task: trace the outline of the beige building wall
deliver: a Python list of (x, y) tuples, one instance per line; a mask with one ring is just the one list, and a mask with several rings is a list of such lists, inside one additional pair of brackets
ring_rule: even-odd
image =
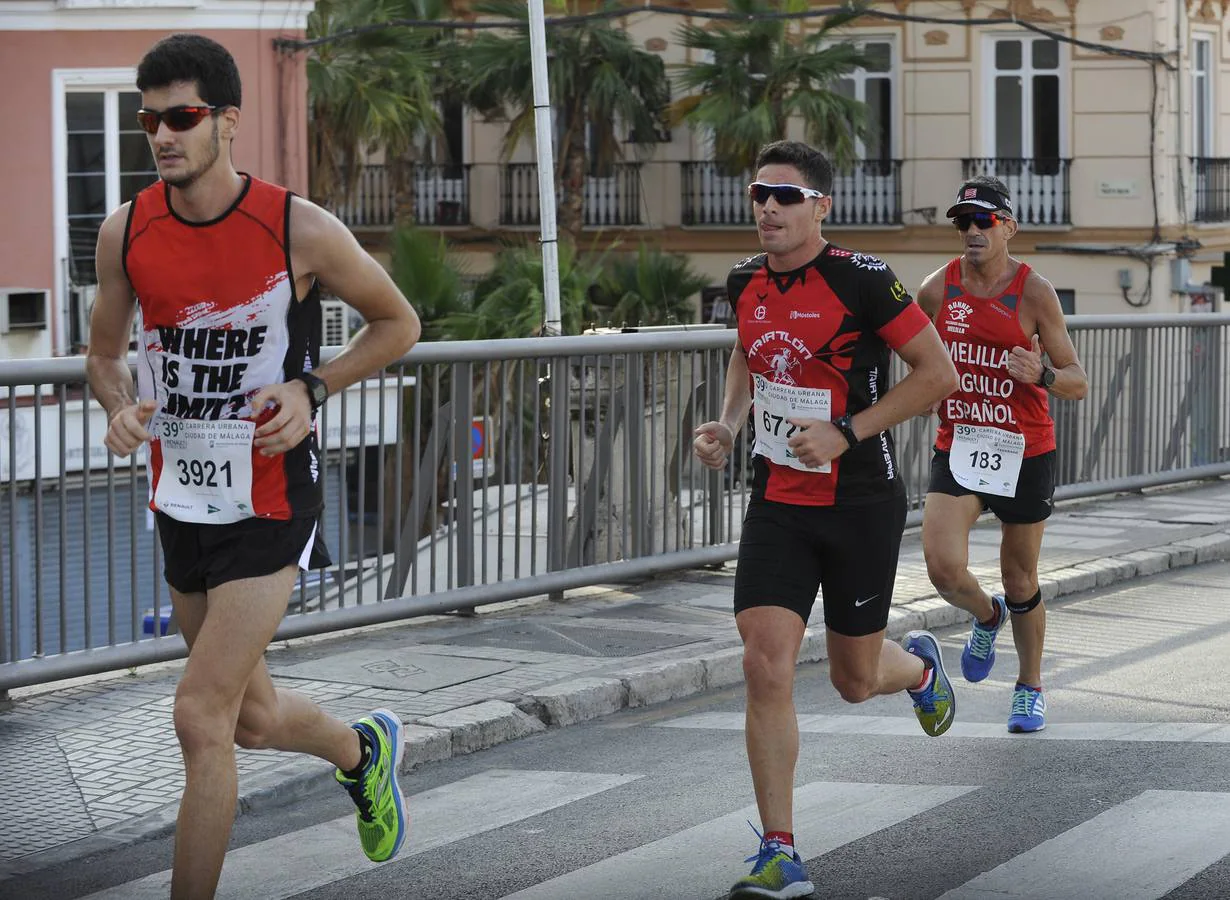
[[(1053, 224), (1024, 220), (1012, 252), (1031, 263), (1059, 289), (1074, 292), (1077, 313), (1176, 312), (1188, 309), (1189, 297), (1173, 291), (1171, 263), (1179, 249), (1190, 256), (1191, 282), (1202, 283), (1230, 246), (1230, 56), (1226, 32), (1230, 19), (1221, 2), (1159, 0), (883, 0), (873, 5), (882, 12), (948, 20), (943, 22), (905, 22), (867, 16), (846, 29), (850, 40), (889, 42), (892, 49), (894, 159), (900, 160), (900, 223), (874, 227), (826, 226), (825, 235), (834, 242), (884, 256), (907, 285), (914, 285), (961, 250), (958, 236), (942, 216), (964, 176), (963, 160), (994, 158), (995, 39), (1031, 40), (1039, 36), (1022, 23), (1114, 50), (1170, 54), (1165, 65), (1070, 43), (1059, 43), (1059, 156), (1070, 161), (1067, 217)], [(751, 226), (684, 225), (683, 174), (685, 165), (705, 158), (706, 137), (683, 124), (672, 129), (669, 142), (628, 147), (628, 161), (640, 161), (640, 224), (586, 235), (600, 246), (615, 238), (630, 252), (643, 240), (689, 257), (695, 268), (720, 287), (731, 264), (759, 249)], [(498, 248), (494, 238), (511, 231), (499, 223), (504, 179), (500, 148), (505, 124), (469, 119), (472, 228), (461, 230), (467, 259), (478, 266)], [(683, 19), (658, 13), (638, 13), (621, 21), (636, 44), (660, 55), (669, 69), (690, 59), (676, 32)], [(1211, 146), (1197, 153), (1194, 138), (1192, 38), (1210, 40)], [(1188, 156), (1225, 159), (1226, 189), (1199, 181)], [(533, 162), (533, 146), (524, 141), (510, 158), (516, 163)], [(836, 192), (834, 202), (839, 211), (861, 202), (859, 197)], [(697, 7), (723, 9), (715, 0), (699, 0)], [(1038, 199), (1018, 195), (1018, 210)], [(522, 228), (525, 239), (534, 240), (536, 228)], [(969, 19), (996, 21), (970, 27)], [(802, 136), (796, 123), (786, 136)], [(1120, 283), (1131, 281), (1126, 300)], [(1037, 179), (1020, 194), (1037, 190)], [(817, 27), (805, 19), (797, 29)]]

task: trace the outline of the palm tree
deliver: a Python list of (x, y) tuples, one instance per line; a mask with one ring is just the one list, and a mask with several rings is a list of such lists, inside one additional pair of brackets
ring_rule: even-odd
[(313, 200), (330, 209), (353, 192), (364, 157), (372, 150), (382, 150), (396, 179), (406, 180), (404, 170), (397, 169), (422, 135), (439, 130), (439, 119), (435, 105), (441, 37), (437, 31), (397, 27), (379, 28), (351, 35), (339, 34), (359, 26), (377, 24), (400, 18), (436, 18), (443, 10), (442, 0), (318, 0), (308, 20), (309, 39), (339, 35), (336, 39), (312, 47), (307, 62), (311, 126), (309, 144), (310, 193)]
[(692, 297), (709, 283), (709, 279), (695, 272), (686, 257), (668, 253), (641, 243), (635, 256), (625, 255), (614, 257), (604, 273), (600, 285), (600, 306), (609, 307), (605, 317), (610, 324), (618, 326), (633, 325), (653, 326), (689, 322), (693, 317)]
[[(544, 322), (543, 267), (541, 252), (537, 245), (509, 245), (497, 255), (494, 267), (475, 287), (470, 309), (446, 315), (440, 323), (442, 337), (452, 340), (468, 340), (528, 337), (540, 334)], [(559, 249), (559, 280), (562, 325), (564, 334), (579, 334), (586, 323), (594, 319), (589, 295), (590, 287), (600, 279), (602, 259), (580, 257), (570, 243), (561, 242)]]
[[(573, 24), (552, 26), (547, 34), (550, 101), (555, 116), (559, 219), (562, 230), (576, 237), (583, 226), (584, 182), (587, 172), (605, 169), (623, 154), (624, 129), (635, 135), (656, 134), (661, 128), (670, 89), (661, 58), (636, 46), (632, 39), (605, 19), (587, 19)], [(476, 12), (516, 21), (511, 34), (481, 33), (474, 38), (466, 55), (466, 99), (469, 105), (488, 115), (511, 115), (503, 147), (503, 158), (508, 159), (522, 139), (533, 136), (534, 116), (531, 63), (526, 4), (517, 0), (481, 0), (473, 6)], [(602, 0), (599, 12), (615, 8), (614, 0)], [(569, 12), (579, 12), (578, 0), (569, 0)]]
[(835, 81), (866, 63), (853, 44), (837, 39), (833, 33), (859, 15), (854, 12), (827, 17), (818, 29), (805, 32), (792, 30), (791, 20), (771, 16), (807, 8), (806, 0), (728, 0), (729, 10), (741, 17), (709, 25), (685, 24), (676, 31), (681, 44), (708, 57), (679, 67), (676, 79), (680, 88), (691, 93), (671, 105), (671, 120), (707, 129), (713, 134), (715, 160), (730, 173), (753, 169), (756, 154), (764, 144), (785, 138), (788, 119), (801, 119), (807, 141), (827, 151), (839, 166), (855, 159), (857, 142), (865, 134), (865, 106), (832, 90)]

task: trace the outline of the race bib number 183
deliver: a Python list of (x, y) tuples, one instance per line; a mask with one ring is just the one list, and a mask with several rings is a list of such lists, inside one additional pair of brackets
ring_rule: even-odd
[(153, 422), (153, 432), (161, 447), (162, 465), (154, 493), (154, 504), (157, 509), (180, 521), (210, 524), (226, 524), (252, 517), (252, 443), (256, 424), (247, 420), (192, 420), (160, 415)]
[(949, 460), (950, 470), (955, 480), (964, 487), (973, 491), (1007, 497), (1015, 497), (1025, 446), (1024, 435), (993, 427), (955, 424)]

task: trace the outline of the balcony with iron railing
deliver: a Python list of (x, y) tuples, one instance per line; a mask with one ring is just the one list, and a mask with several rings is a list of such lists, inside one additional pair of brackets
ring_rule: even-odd
[(1015, 217), (1022, 224), (1041, 226), (1065, 226), (1071, 224), (1070, 201), (1070, 176), (1071, 160), (1058, 158), (967, 158), (962, 160), (964, 178), (986, 175), (994, 176), (1005, 183), (1013, 200)]
[[(469, 190), (470, 186), (470, 166), (454, 164), (414, 164), (409, 197), (415, 223), (427, 226), (464, 226), (470, 224)], [(337, 206), (335, 213), (349, 228), (385, 228), (394, 224), (398, 211), (398, 199), (391, 170), (387, 165), (371, 164), (362, 166), (355, 186), (349, 197)]]
[(1230, 221), (1230, 159), (1220, 158), (1197, 157), (1191, 159), (1194, 180), (1195, 208), (1194, 218), (1195, 222), (1217, 223)]
[[(583, 225), (588, 228), (639, 226), (643, 224), (640, 163), (615, 163), (600, 174), (590, 174), (585, 177), (583, 191)], [(509, 227), (539, 226), (540, 220), (537, 163), (513, 163), (502, 166), (501, 175), (499, 225)], [(557, 184), (557, 200), (561, 198)]]
[[(901, 224), (901, 160), (862, 160), (836, 171), (832, 190), (833, 208), (825, 224), (836, 226), (892, 226)], [(752, 180), (749, 172), (730, 174), (713, 161), (690, 161), (681, 164), (682, 203), (682, 224), (695, 227), (748, 226), (753, 222), (750, 202), (746, 193), (747, 184)]]

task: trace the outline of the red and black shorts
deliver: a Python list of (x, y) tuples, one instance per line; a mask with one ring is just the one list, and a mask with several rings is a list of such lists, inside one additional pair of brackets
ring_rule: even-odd
[(750, 501), (743, 524), (734, 591), (735, 613), (757, 606), (778, 606), (792, 609), (807, 623), (819, 590), (822, 594), (825, 626), (844, 636), (863, 636), (883, 630), (887, 625), (906, 514), (906, 498), (902, 495), (870, 503), (840, 506), (806, 506), (756, 499)]

